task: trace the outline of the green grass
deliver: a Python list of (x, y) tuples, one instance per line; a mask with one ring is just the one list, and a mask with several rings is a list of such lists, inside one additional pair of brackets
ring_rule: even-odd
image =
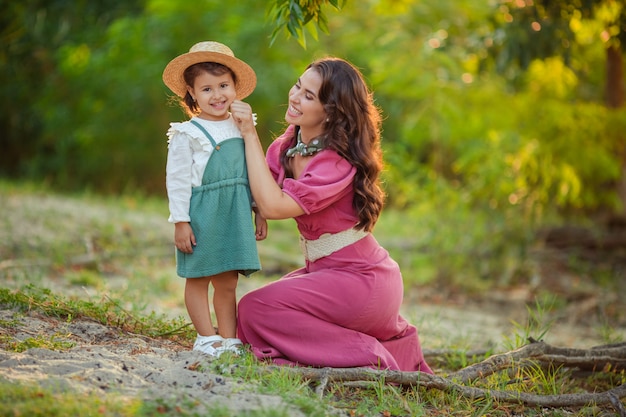
[(53, 388), (48, 389), (37, 386), (0, 380), (0, 416), (5, 417), (11, 416), (52, 417), (83, 416), (115, 416), (126, 417), (143, 415), (137, 413), (141, 405), (138, 400), (121, 400), (117, 398), (104, 398), (100, 395), (88, 394), (77, 398), (75, 393), (59, 391)]
[(182, 317), (173, 320), (153, 312), (147, 315), (136, 314), (123, 308), (119, 302), (108, 297), (95, 301), (70, 298), (54, 293), (49, 289), (41, 288), (29, 284), (18, 290), (12, 290), (5, 288), (0, 288), (0, 305), (19, 311), (25, 311), (36, 310), (48, 316), (67, 322), (80, 318), (88, 318), (107, 326), (118, 328), (126, 332), (145, 335), (151, 337), (166, 337), (184, 341), (190, 340), (196, 336), (189, 323)]
[(547, 296), (542, 300), (536, 299), (534, 307), (527, 306), (528, 315), (526, 323), (520, 323), (513, 321), (513, 325), (515, 330), (510, 337), (505, 337), (504, 347), (509, 350), (514, 350), (526, 344), (530, 340), (535, 340), (539, 341), (544, 339), (553, 325), (554, 321), (549, 314), (555, 303), (555, 298)]
[[(160, 399), (152, 400), (143, 400), (135, 398), (128, 398), (113, 394), (92, 393), (77, 396), (75, 392), (67, 391), (61, 387), (44, 388), (36, 385), (11, 382), (0, 379), (0, 417), (74, 417), (151, 417), (155, 416), (168, 417), (179, 417), (183, 416), (196, 417), (206, 416), (217, 417), (233, 417), (232, 412), (228, 407), (218, 404), (210, 404), (201, 409), (196, 402), (189, 400), (178, 401), (174, 403)], [(289, 417), (290, 413), (286, 410), (253, 410), (238, 414), (239, 417)]]

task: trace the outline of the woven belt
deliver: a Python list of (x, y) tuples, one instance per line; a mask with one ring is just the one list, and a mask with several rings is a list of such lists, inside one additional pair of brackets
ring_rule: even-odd
[(300, 234), (300, 247), (304, 255), (305, 259), (312, 262), (329, 255), (337, 251), (358, 241), (369, 234), (369, 233), (362, 230), (357, 230), (352, 228), (333, 234), (325, 233), (315, 240), (307, 240)]

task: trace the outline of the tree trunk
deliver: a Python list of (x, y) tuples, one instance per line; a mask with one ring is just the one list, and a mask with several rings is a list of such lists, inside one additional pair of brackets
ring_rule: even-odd
[(607, 49), (607, 60), (606, 99), (606, 103), (609, 108), (621, 108), (624, 104), (624, 68), (621, 49), (619, 45), (612, 44)]
[[(618, 109), (624, 106), (625, 89), (624, 82), (624, 64), (621, 50), (619, 45), (613, 44), (607, 48), (606, 89), (606, 103), (608, 108)], [(621, 162), (621, 177), (617, 185), (617, 193), (622, 204), (622, 213), (626, 214), (626, 149), (622, 146), (619, 150)]]

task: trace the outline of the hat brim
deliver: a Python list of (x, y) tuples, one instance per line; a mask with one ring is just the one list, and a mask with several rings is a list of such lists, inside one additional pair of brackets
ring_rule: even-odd
[(232, 70), (236, 78), (236, 83), (235, 87), (238, 99), (243, 99), (251, 94), (255, 90), (257, 80), (255, 72), (249, 65), (237, 58), (221, 53), (204, 51), (186, 53), (175, 58), (165, 67), (162, 78), (167, 87), (178, 96), (182, 98), (187, 94), (187, 87), (183, 75), (184, 71), (190, 66), (202, 62), (215, 62), (226, 66)]

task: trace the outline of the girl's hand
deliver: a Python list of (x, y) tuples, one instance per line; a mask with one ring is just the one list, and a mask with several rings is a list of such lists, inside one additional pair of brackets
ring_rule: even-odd
[(196, 244), (195, 236), (191, 227), (188, 222), (180, 222), (175, 224), (175, 234), (174, 239), (176, 247), (182, 252), (190, 254), (193, 253), (193, 248)]
[(255, 236), (257, 241), (259, 241), (263, 240), (267, 237), (268, 227), (267, 220), (264, 218), (259, 214), (255, 212), (255, 220), (256, 232)]

